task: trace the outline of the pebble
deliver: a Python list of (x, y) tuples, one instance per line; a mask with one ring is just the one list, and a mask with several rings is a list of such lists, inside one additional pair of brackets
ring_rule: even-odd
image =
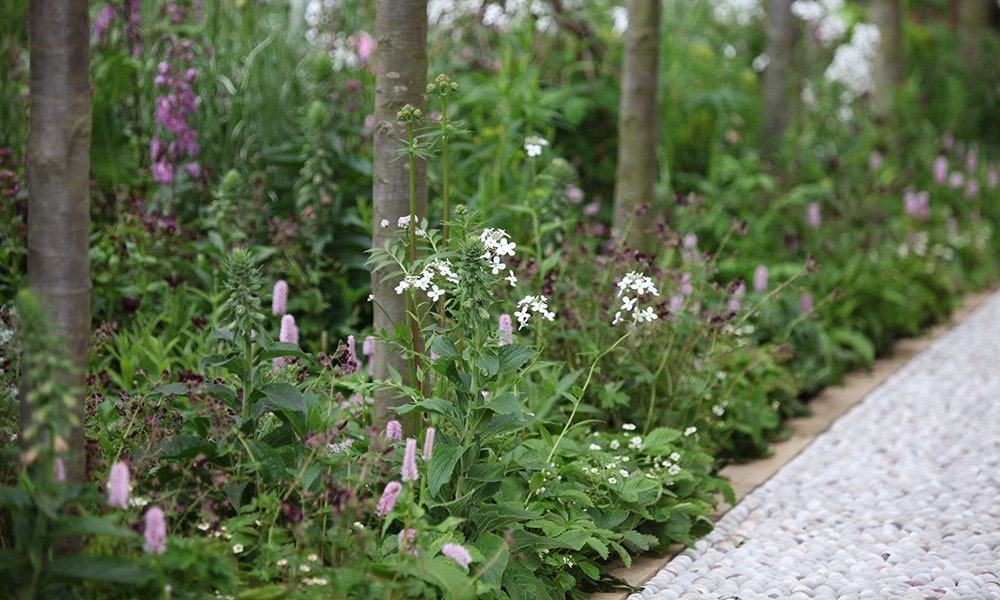
[(996, 293), (961, 323), (898, 371), (838, 420), (808, 448), (721, 518), (713, 532), (675, 558), (629, 600), (676, 600), (689, 598), (757, 600), (779, 599), (852, 600), (891, 598), (922, 600), (1000, 600), (1000, 504), (996, 500), (1000, 469), (1000, 373), (1000, 293)]

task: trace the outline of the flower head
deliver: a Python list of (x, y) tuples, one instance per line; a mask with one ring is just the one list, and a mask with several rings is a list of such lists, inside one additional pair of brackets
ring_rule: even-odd
[(417, 531), (413, 528), (408, 528), (399, 532), (398, 537), (398, 548), (400, 552), (411, 554), (411, 555), (415, 554), (415, 542)]
[(416, 447), (417, 441), (413, 438), (407, 438), (402, 468), (402, 480), (405, 482), (419, 480), (419, 475), (416, 463)]
[(286, 314), (282, 317), (279, 337), (279, 341), (297, 344), (299, 340), (299, 331), (296, 324), (294, 316)]
[(275, 316), (282, 316), (286, 313), (289, 288), (287, 282), (283, 280), (279, 280), (274, 284), (272, 296), (272, 314)]
[(144, 521), (144, 549), (146, 553), (160, 554), (164, 553), (166, 549), (166, 541), (167, 533), (165, 517), (163, 510), (158, 506), (154, 506), (146, 511)]
[(820, 205), (816, 202), (811, 202), (807, 207), (807, 223), (814, 229), (818, 229), (821, 225), (822, 222)]
[(544, 147), (548, 146), (548, 141), (538, 136), (530, 136), (525, 139), (524, 146), (525, 151), (528, 157), (532, 158), (540, 156)]
[(454, 560), (464, 568), (467, 568), (472, 561), (472, 557), (468, 550), (460, 544), (452, 543), (446, 543), (441, 550), (442, 554)]
[(511, 317), (510, 315), (505, 313), (499, 317), (499, 336), (498, 345), (501, 346), (507, 345), (513, 343), (513, 327)]
[(753, 279), (754, 290), (758, 293), (762, 293), (767, 291), (769, 274), (768, 267), (764, 265), (760, 265), (755, 268)]
[(547, 299), (543, 296), (538, 296), (528, 295), (521, 299), (517, 304), (518, 310), (514, 312), (514, 316), (518, 321), (519, 329), (523, 328), (527, 323), (533, 313), (541, 315), (546, 319), (550, 321), (554, 320), (555, 313), (550, 310), (547, 303)]
[(386, 423), (385, 434), (388, 439), (400, 441), (402, 440), (402, 427), (400, 422), (396, 420), (392, 420)]
[(425, 462), (430, 461), (432, 457), (435, 438), (436, 430), (434, 427), (429, 427), (425, 433), (425, 438), (423, 448), (422, 457)]
[(379, 500), (376, 507), (376, 515), (381, 518), (387, 516), (394, 508), (402, 488), (401, 482), (393, 481), (386, 485), (382, 495)]
[(110, 472), (107, 486), (108, 496), (108, 504), (113, 507), (123, 509), (127, 508), (128, 504), (129, 490), (129, 482), (130, 478), (128, 466), (123, 461), (118, 461), (112, 467)]

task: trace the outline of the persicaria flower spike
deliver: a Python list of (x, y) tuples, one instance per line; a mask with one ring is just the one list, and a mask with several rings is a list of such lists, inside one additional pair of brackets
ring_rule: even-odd
[(467, 568), (472, 561), (472, 557), (468, 550), (462, 545), (454, 543), (446, 543), (441, 550), (442, 555), (446, 556), (452, 559), (464, 568)]
[(416, 463), (416, 439), (412, 438), (407, 438), (402, 468), (402, 479), (404, 482), (415, 481), (419, 479), (419, 475)]
[(275, 316), (281, 316), (285, 314), (287, 309), (287, 302), (289, 289), (287, 283), (283, 280), (279, 280), (274, 284), (272, 296), (272, 314)]
[(398, 535), (398, 547), (399, 551), (413, 555), (415, 552), (415, 548), (416, 530), (413, 528), (409, 528), (400, 531)]
[(54, 482), (59, 483), (65, 482), (66, 478), (66, 470), (64, 460), (60, 457), (56, 457), (54, 460), (54, 471), (53, 476)]
[(374, 357), (375, 353), (376, 340), (374, 336), (369, 335), (365, 337), (363, 344), (362, 351), (368, 360), (368, 368), (369, 376), (374, 377), (375, 365)]
[(507, 345), (513, 343), (513, 327), (511, 317), (510, 315), (505, 313), (499, 317), (499, 336), (498, 345), (501, 346)]
[(128, 505), (129, 491), (129, 482), (130, 478), (128, 466), (123, 461), (118, 461), (112, 467), (110, 472), (107, 486), (108, 496), (108, 504), (115, 508), (126, 509)]
[(360, 364), (356, 350), (356, 341), (354, 335), (349, 335), (347, 341), (347, 357), (344, 365), (346, 374), (352, 374), (358, 372), (360, 369)]
[(289, 314), (285, 314), (282, 318), (279, 339), (281, 342), (298, 343), (299, 339), (299, 332), (294, 318), (295, 317)]
[(425, 462), (430, 461), (432, 457), (436, 431), (434, 427), (430, 427), (426, 430), (422, 456), (422, 457)]
[(391, 440), (402, 441), (402, 427), (399, 421), (395, 420), (391, 420), (386, 424), (385, 431), (386, 437)]
[(146, 553), (160, 554), (164, 553), (166, 549), (167, 530), (164, 512), (159, 506), (153, 506), (145, 513), (144, 524), (144, 549)]
[(760, 265), (755, 268), (753, 280), (754, 290), (759, 293), (765, 292), (768, 288), (768, 282), (769, 274), (768, 267), (764, 265)]
[(807, 223), (814, 229), (818, 229), (821, 225), (822, 221), (821, 216), (821, 210), (819, 204), (815, 202), (811, 202), (807, 207)]
[(394, 508), (402, 488), (401, 482), (393, 481), (386, 485), (382, 495), (379, 500), (376, 507), (376, 515), (381, 518), (387, 516)]

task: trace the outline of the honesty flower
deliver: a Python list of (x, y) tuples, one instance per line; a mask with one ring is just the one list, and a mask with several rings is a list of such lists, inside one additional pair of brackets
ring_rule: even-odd
[(524, 146), (525, 151), (528, 157), (532, 158), (540, 156), (544, 147), (548, 146), (548, 141), (538, 136), (530, 136), (525, 139)]
[(107, 486), (108, 498), (108, 504), (113, 507), (123, 509), (127, 508), (128, 504), (129, 490), (129, 470), (127, 465), (123, 461), (118, 461), (112, 467), (110, 472)]
[(442, 554), (454, 560), (464, 568), (467, 568), (472, 561), (472, 557), (468, 550), (461, 545), (454, 543), (446, 543), (441, 550)]
[(529, 320), (532, 313), (541, 315), (546, 319), (550, 321), (554, 321), (555, 313), (549, 310), (546, 297), (539, 295), (540, 296), (527, 295), (517, 303), (518, 310), (513, 313), (519, 324), (519, 329), (523, 328)]

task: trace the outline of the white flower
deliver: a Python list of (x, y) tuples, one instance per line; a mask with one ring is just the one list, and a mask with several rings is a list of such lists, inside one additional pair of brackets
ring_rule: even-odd
[(507, 268), (506, 264), (504, 264), (499, 256), (494, 256), (490, 266), (492, 275), (496, 275), (500, 273), (499, 272)]
[(405, 215), (397, 218), (397, 228), (405, 228), (409, 226), (410, 220), (410, 215)]
[(380, 226), (381, 228), (385, 228), (389, 226), (390, 222), (388, 219), (382, 219), (380, 222)]
[(307, 560), (311, 562), (317, 562), (319, 559), (318, 555), (314, 554), (316, 553), (312, 553), (307, 556)]
[(612, 440), (609, 445), (609, 446), (612, 450), (616, 450), (620, 448), (620, 442), (617, 440)]
[(544, 147), (548, 146), (548, 141), (538, 136), (529, 136), (524, 143), (524, 148), (529, 158), (532, 158), (540, 156)]
[(674, 452), (669, 455), (669, 459), (672, 461), (677, 462), (681, 459), (681, 455), (677, 452)]
[(589, 446), (589, 450), (594, 451), (600, 451), (603, 449), (600, 445), (593, 443), (592, 442)]
[(518, 310), (513, 314), (518, 321), (520, 330), (527, 323), (532, 313), (539, 314), (549, 321), (554, 320), (555, 313), (549, 309), (546, 298), (540, 295), (536, 296), (528, 295), (517, 302)]
[(711, 410), (715, 415), (720, 417), (724, 415), (725, 411), (725, 408), (720, 405), (714, 405)]
[(241, 543), (237, 543), (232, 546), (232, 552), (235, 554), (239, 554), (243, 552), (244, 551), (244, 547)]
[(678, 465), (674, 464), (669, 467), (667, 472), (670, 476), (674, 476), (678, 475), (681, 471), (682, 470)]
[(685, 437), (686, 436), (690, 436), (696, 433), (697, 432), (697, 428), (693, 426), (689, 426), (691, 427), (686, 428), (684, 432)]
[(621, 36), (628, 30), (628, 15), (627, 8), (623, 6), (616, 6), (611, 9), (612, 25), (612, 30), (615, 35)]
[(206, 522), (202, 522), (197, 525), (198, 529), (202, 531), (206, 531), (210, 528), (210, 524)]
[(589, 471), (593, 474), (598, 474), (600, 470), (596, 467), (591, 467)]
[(434, 284), (428, 294), (429, 299), (433, 302), (437, 302), (445, 293), (444, 290), (440, 289), (436, 284)]
[(510, 272), (509, 270), (506, 279), (509, 283), (511, 287), (516, 287), (517, 283), (517, 279), (513, 271), (511, 270)]
[(623, 475), (621, 476), (625, 478), (629, 477), (629, 471), (628, 471), (625, 469), (620, 469), (619, 472), (619, 474)]
[(608, 483), (612, 485), (613, 485), (617, 484), (617, 480), (615, 477), (612, 477), (608, 478)]
[(637, 449), (641, 448), (642, 444), (642, 438), (639, 436), (635, 436), (630, 439), (629, 446), (630, 448)]
[(307, 564), (303, 564), (298, 567), (300, 572), (306, 573), (311, 571), (311, 567)]
[(288, 563), (287, 559), (283, 558), (281, 559), (280, 559), (276, 562), (276, 566), (281, 567), (286, 567)]
[(632, 423), (624, 423), (621, 428), (624, 430), (629, 431), (633, 431), (636, 429), (636, 425)]

